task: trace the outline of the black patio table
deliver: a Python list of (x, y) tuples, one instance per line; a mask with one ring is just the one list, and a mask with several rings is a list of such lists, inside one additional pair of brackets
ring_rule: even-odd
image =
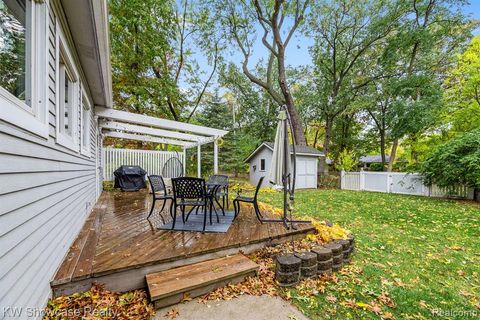
[[(221, 209), (224, 216), (225, 216), (225, 210), (224, 212), (225, 202), (225, 196), (228, 209), (228, 189), (229, 185), (228, 180), (228, 176), (224, 175), (219, 175), (215, 174), (215, 175), (210, 176), (206, 184), (207, 189), (207, 193), (210, 194), (212, 206), (214, 204), (213, 202), (214, 200)], [(222, 196), (223, 200), (223, 204), (221, 205), (218, 200), (219, 196)]]

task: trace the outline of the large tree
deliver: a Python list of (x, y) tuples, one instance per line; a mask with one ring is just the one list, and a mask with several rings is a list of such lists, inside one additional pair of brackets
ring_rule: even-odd
[(428, 123), (424, 121), (423, 107), (429, 108), (432, 103), (436, 104), (441, 97), (438, 97), (439, 85), (446, 72), (450, 67), (455, 53), (465, 41), (469, 33), (467, 21), (460, 10), (465, 1), (451, 0), (409, 0), (402, 3), (404, 14), (401, 25), (394, 36), (390, 38), (385, 50), (384, 60), (385, 64), (401, 73), (389, 83), (393, 111), (390, 118), (392, 129), (392, 145), (388, 170), (391, 171), (396, 157), (396, 152), (400, 139), (409, 136), (415, 140), (417, 135), (428, 127)]
[[(401, 13), (401, 7), (391, 1), (362, 1), (336, 0), (318, 4), (312, 8), (306, 31), (306, 35), (312, 35), (315, 41), (311, 50), (313, 58), (315, 72), (312, 85), (316, 109), (319, 115), (325, 123), (325, 133), (323, 145), (323, 153), (328, 156), (335, 121), (343, 113), (357, 100), (370, 82), (386, 76), (375, 67), (377, 62), (374, 56), (382, 42), (387, 37), (396, 29)], [(323, 170), (327, 171), (329, 167), (325, 166)]]
[(476, 36), (471, 42), (465, 51), (459, 56), (453, 69), (445, 82), (445, 95), (447, 107), (445, 114), (447, 124), (456, 132), (465, 132), (480, 127), (480, 37)]
[[(110, 23), (112, 55), (112, 72), (115, 107), (129, 111), (189, 121), (200, 103), (215, 73), (219, 59), (216, 35), (211, 35), (207, 41), (205, 34), (206, 27), (210, 22), (207, 15), (188, 0), (177, 1), (171, 0), (110, 0), (109, 7), (111, 16)], [(194, 57), (195, 50), (206, 56), (211, 66), (208, 72), (206, 67), (200, 68)]]
[[(267, 1), (258, 0), (246, 1), (224, 0), (215, 1), (205, 0), (205, 5), (214, 13), (217, 24), (215, 32), (223, 33), (229, 44), (233, 45), (240, 53), (242, 57), (242, 71), (251, 82), (265, 90), (278, 105), (285, 105), (290, 113), (295, 137), (295, 142), (300, 145), (305, 145), (306, 141), (301, 120), (298, 114), (290, 88), (290, 84), (287, 77), (286, 50), (296, 32), (304, 20), (304, 15), (309, 5), (309, 0), (281, 0)], [(267, 53), (265, 60), (264, 73), (261, 78), (251, 70), (252, 49), (257, 38), (261, 38), (261, 42)]]

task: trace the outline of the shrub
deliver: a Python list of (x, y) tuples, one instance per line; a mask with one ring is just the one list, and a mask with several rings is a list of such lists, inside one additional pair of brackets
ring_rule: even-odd
[(357, 163), (355, 155), (353, 152), (349, 152), (348, 150), (344, 149), (339, 155), (338, 159), (338, 163), (336, 165), (336, 169), (341, 170), (348, 171), (352, 171), (352, 169), (356, 167)]
[(369, 167), (368, 166), (368, 171), (385, 171), (386, 167), (386, 166), (381, 163), (371, 163)]
[(472, 187), (476, 190), (480, 190), (480, 129), (477, 129), (452, 140), (441, 146), (430, 155), (424, 163), (421, 169), (425, 179), (425, 182), (429, 185), (435, 184), (441, 187), (447, 187), (457, 185), (464, 185)]

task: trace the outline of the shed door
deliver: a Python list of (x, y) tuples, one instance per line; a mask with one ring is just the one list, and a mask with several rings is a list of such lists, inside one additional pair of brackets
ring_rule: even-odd
[(300, 189), (303, 188), (317, 188), (317, 162), (316, 158), (308, 158), (304, 157), (297, 159), (297, 177), (296, 188)]

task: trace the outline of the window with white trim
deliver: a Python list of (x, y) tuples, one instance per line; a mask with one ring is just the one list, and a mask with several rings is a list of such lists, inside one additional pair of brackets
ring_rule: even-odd
[(63, 57), (61, 57), (59, 67), (59, 90), (60, 88), (59, 97), (59, 114), (57, 115), (59, 118), (59, 129), (60, 133), (73, 139), (74, 133), (74, 122), (75, 102), (74, 91), (76, 86), (76, 82), (73, 79), (72, 73), (68, 70)]
[(47, 106), (46, 99), (48, 90), (47, 73), (48, 59), (47, 61), (48, 39), (47, 34), (48, 24), (46, 4), (28, 0), (0, 0), (0, 101), (2, 105), (0, 109), (0, 119), (43, 137), (48, 137)]
[(91, 112), (90, 105), (85, 95), (82, 95), (82, 103), (81, 126), (81, 153), (87, 156), (90, 156), (90, 130)]
[(78, 134), (78, 125), (80, 97), (79, 92), (80, 90), (78, 74), (75, 68), (66, 40), (60, 27), (60, 24), (57, 20), (57, 57), (56, 80), (57, 80), (56, 121), (57, 143), (70, 149), (76, 151), (80, 151), (80, 146)]
[(265, 171), (265, 159), (260, 159), (260, 171)]

